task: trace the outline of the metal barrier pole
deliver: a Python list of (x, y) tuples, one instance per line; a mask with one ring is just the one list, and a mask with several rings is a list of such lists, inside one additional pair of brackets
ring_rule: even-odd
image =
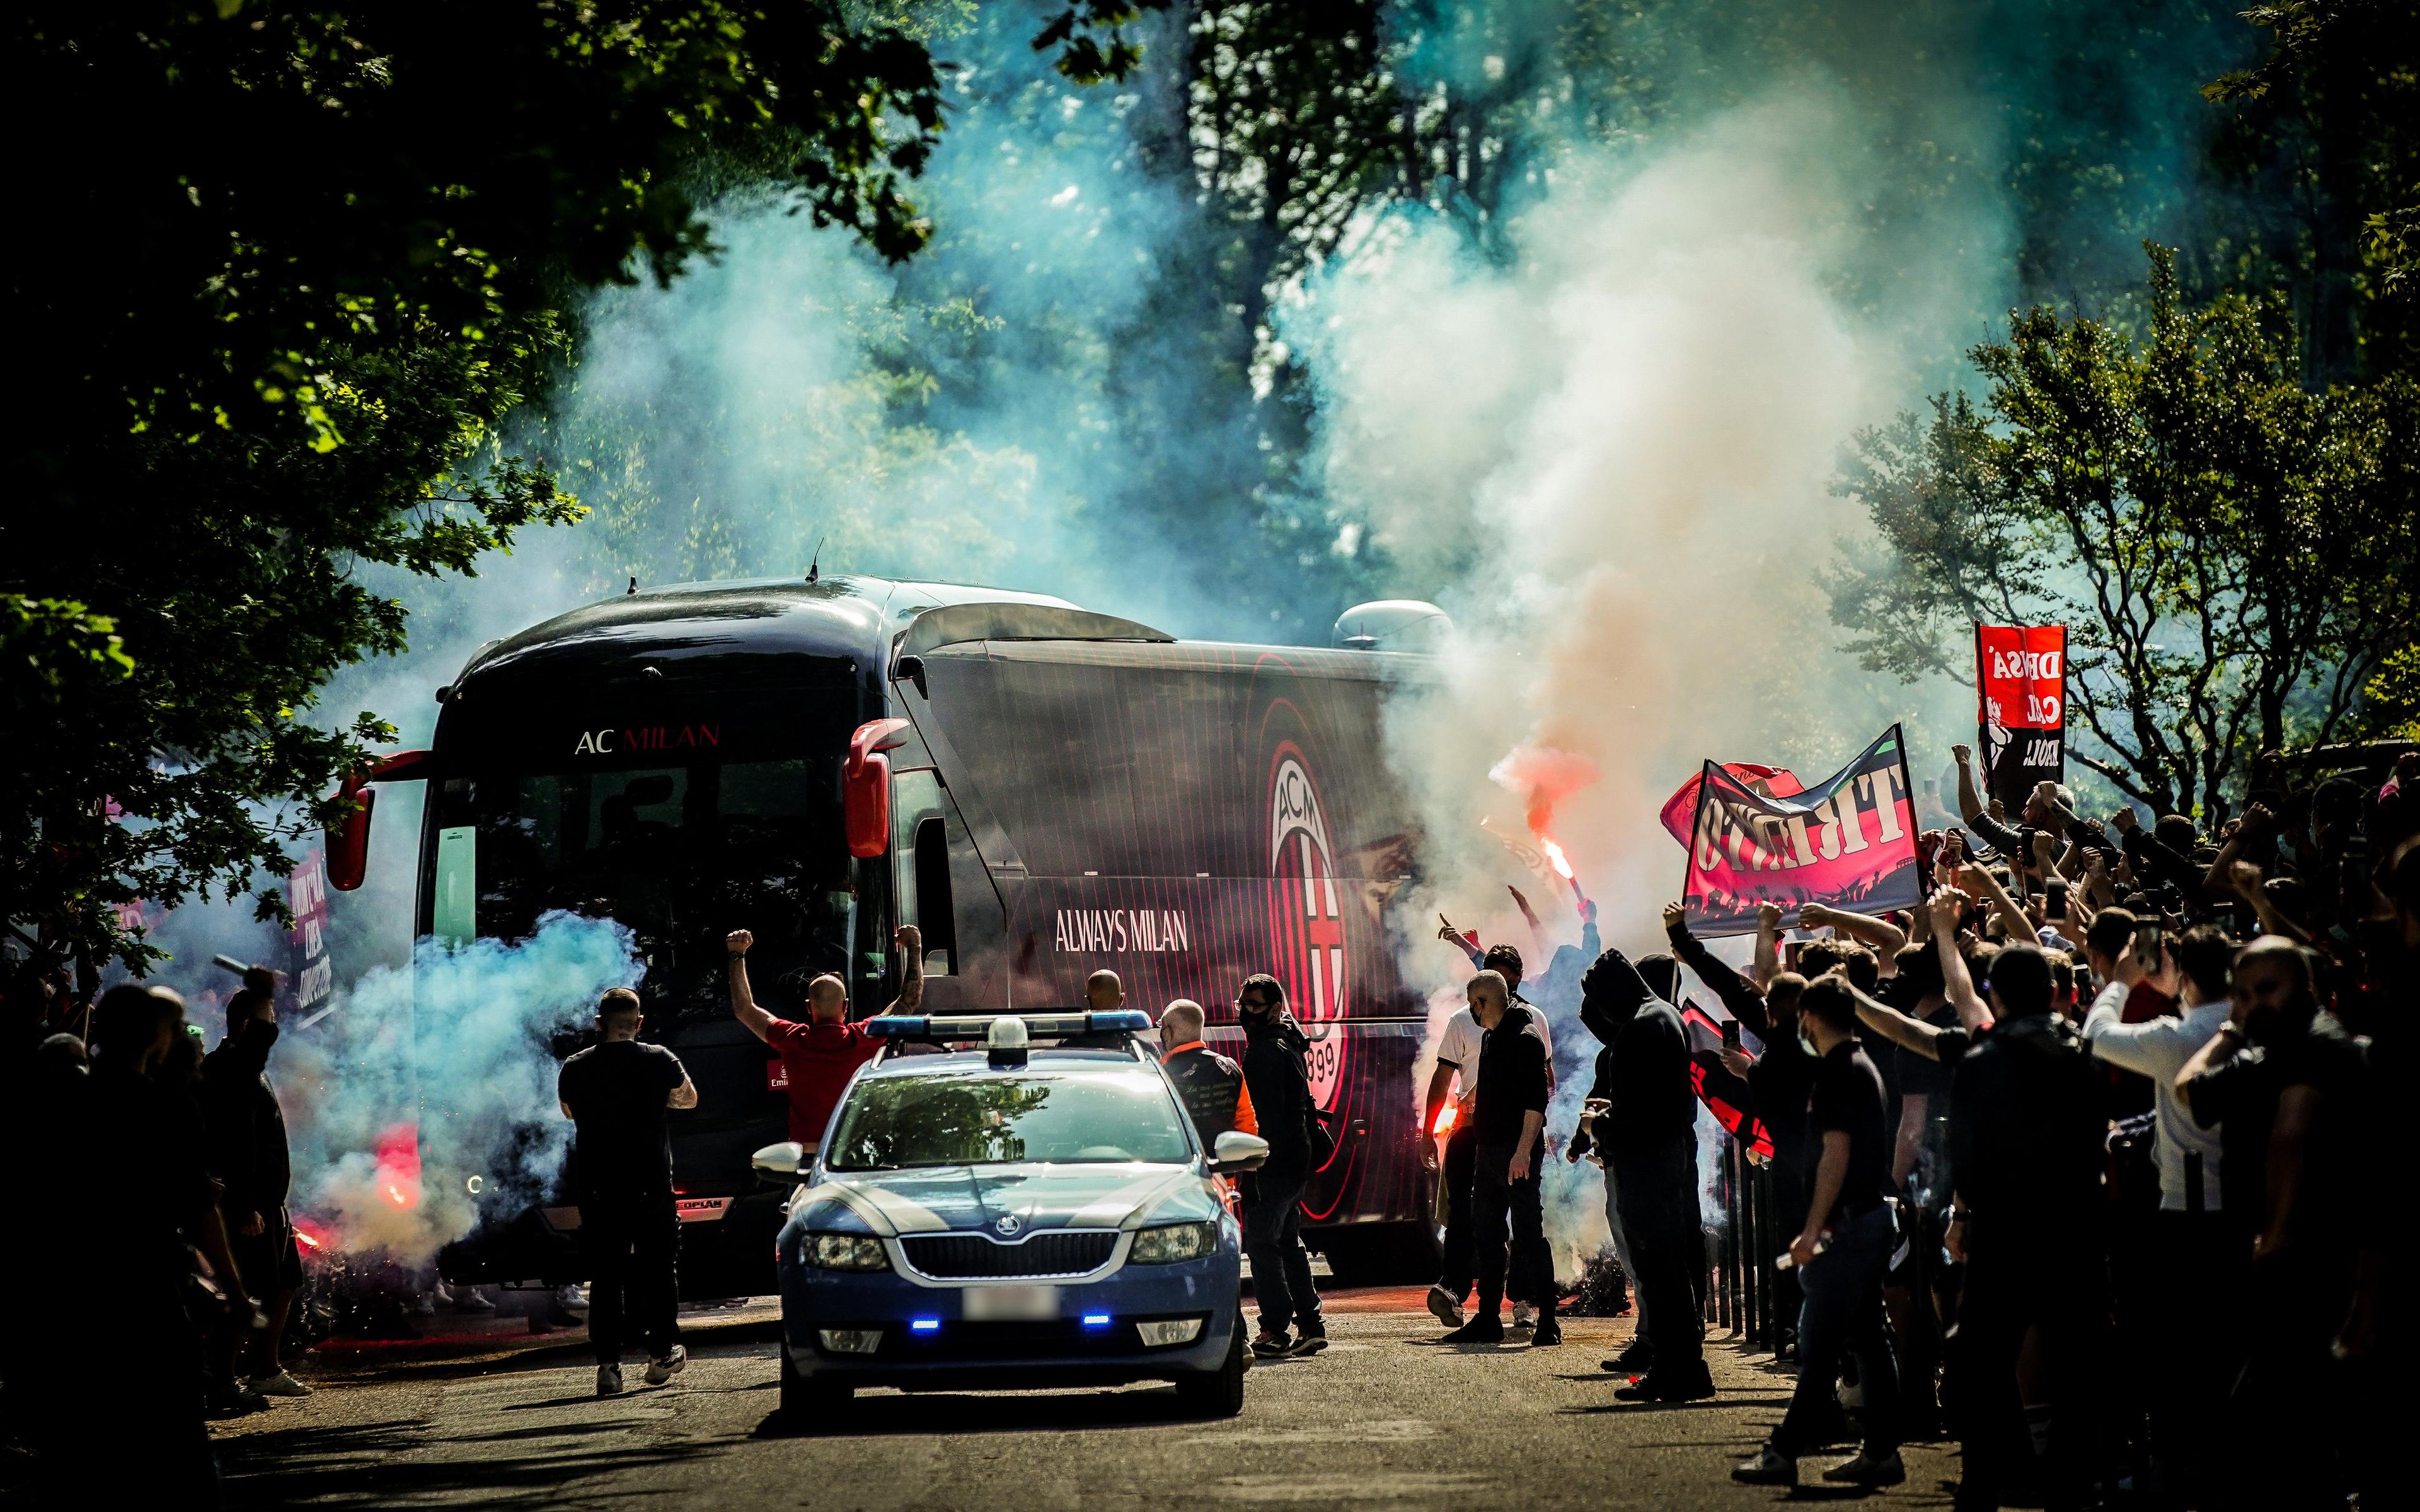
[(1723, 1171), (1725, 1211), (1722, 1289), (1722, 1324), (1736, 1335), (1741, 1324), (1738, 1289), (1739, 1265), (1742, 1238), (1738, 1206), (1740, 1193), (1738, 1149), (1735, 1142), (1725, 1139)]
[(1752, 1350), (1762, 1344), (1765, 1327), (1761, 1292), (1763, 1268), (1763, 1238), (1759, 1223), (1758, 1196), (1762, 1175), (1762, 1165), (1747, 1163), (1743, 1151), (1743, 1163), (1745, 1167), (1742, 1204), (1743, 1225), (1743, 1282), (1746, 1319), (1745, 1333), (1746, 1345)]

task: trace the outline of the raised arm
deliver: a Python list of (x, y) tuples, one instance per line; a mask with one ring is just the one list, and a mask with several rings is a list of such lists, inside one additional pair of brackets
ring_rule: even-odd
[(1754, 982), (1760, 991), (1767, 991), (1780, 969), (1778, 943), (1781, 911), (1776, 903), (1766, 903), (1760, 905), (1751, 972)]
[(2267, 891), (2262, 870), (2253, 862), (2239, 859), (2228, 870), (2228, 882), (2235, 895), (2254, 908), (2261, 932), (2291, 938), (2307, 946), (2314, 943), (2307, 933), (2277, 909)]
[(1800, 922), (1804, 928), (1829, 926), (1838, 933), (1872, 947), (1886, 965), (1909, 943), (1906, 933), (1885, 919), (1815, 903), (1807, 903), (1800, 909)]
[(2226, 903), (2235, 896), (2231, 871), (2246, 846), (2270, 825), (2273, 817), (2266, 805), (2256, 802), (2249, 807), (2232, 834), (2226, 838), (2201, 880), (2202, 895), (2211, 902)]
[(2017, 831), (1991, 814), (1978, 793), (1973, 779), (1971, 748), (1959, 744), (1952, 748), (1958, 773), (1960, 812), (1966, 827), (1992, 847), (2013, 860), (2022, 860), (2022, 849)]
[(690, 1109), (697, 1105), (699, 1099), (697, 1090), (691, 1079), (684, 1070), (683, 1078), (679, 1086), (670, 1090), (667, 1095), (666, 1105), (674, 1109)]
[(1856, 1000), (1861, 1022), (1896, 1044), (1931, 1059), (1939, 1059), (1939, 1048), (1936, 1042), (1943, 1031), (1937, 1026), (1915, 1018), (1867, 995), (1849, 982), (1844, 973), (1836, 968), (1831, 977), (1847, 986)]
[[(1936, 892), (1927, 910), (1944, 980), (1945, 995), (1957, 1011), (1961, 1025), (1970, 1031), (1978, 1031), (1993, 1023), (1991, 1011), (1977, 991), (1955, 935), (1955, 923), (1966, 898), (1955, 889), (1946, 888)], [(2005, 891), (1998, 896), (2005, 901)]]
[(2023, 943), (2035, 939), (2034, 925), (1992, 872), (1978, 863), (1963, 869), (1959, 878), (1985, 897), (2012, 936)]
[(754, 1003), (745, 961), (746, 953), (752, 946), (752, 933), (744, 929), (731, 932), (726, 937), (730, 998), (734, 1016), (760, 1041), (768, 1041), (774, 1017)]
[(885, 1011), (885, 1015), (912, 1016), (920, 1011), (924, 987), (923, 955), (919, 926), (900, 925), (895, 932), (894, 942), (902, 954), (901, 990), (898, 995)]
[(1769, 1033), (1769, 1021), (1761, 994), (1734, 968), (1715, 958), (1708, 948), (1688, 932), (1683, 905), (1676, 901), (1664, 905), (1663, 919), (1673, 953), (1716, 994), (1729, 1013), (1761, 1037)]

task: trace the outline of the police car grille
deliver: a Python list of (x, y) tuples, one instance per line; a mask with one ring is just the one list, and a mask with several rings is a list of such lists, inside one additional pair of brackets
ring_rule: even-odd
[(938, 1278), (1045, 1277), (1085, 1274), (1106, 1263), (1117, 1244), (1116, 1231), (1062, 1231), (1035, 1234), (1020, 1243), (1001, 1243), (981, 1234), (916, 1235), (903, 1237), (901, 1242), (909, 1264), (922, 1274)]

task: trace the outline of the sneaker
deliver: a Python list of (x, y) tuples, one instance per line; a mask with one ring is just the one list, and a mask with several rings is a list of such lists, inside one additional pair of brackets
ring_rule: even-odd
[(1328, 1340), (1321, 1324), (1300, 1330), (1295, 1340), (1287, 1352), (1294, 1357), (1307, 1357), (1322, 1351), (1328, 1347)]
[(207, 1400), (207, 1415), (215, 1419), (230, 1418), (266, 1411), (271, 1407), (268, 1400), (261, 1393), (240, 1384), (212, 1387)]
[(1531, 1340), (1532, 1348), (1558, 1346), (1563, 1341), (1559, 1320), (1553, 1316), (1547, 1315), (1537, 1322)]
[(1274, 1334), (1264, 1332), (1253, 1338), (1250, 1348), (1253, 1354), (1263, 1359), (1274, 1359), (1282, 1358), (1290, 1352), (1292, 1346), (1287, 1335), (1281, 1331)]
[(1701, 1365), (1693, 1375), (1664, 1374), (1652, 1370), (1633, 1384), (1617, 1390), (1616, 1397), (1622, 1400), (1672, 1402), (1703, 1399), (1716, 1395), (1710, 1377)]
[(1500, 1318), (1492, 1312), (1479, 1313), (1463, 1326), (1446, 1335), (1441, 1342), (1450, 1344), (1500, 1344), (1506, 1335)]
[(409, 1310), (411, 1316), (418, 1318), (432, 1318), (435, 1314), (435, 1301), (432, 1294), (426, 1292), (415, 1293)]
[(1894, 1450), (1877, 1458), (1864, 1452), (1850, 1460), (1823, 1472), (1823, 1478), (1829, 1482), (1869, 1487), (1896, 1486), (1905, 1481), (1905, 1472), (1900, 1453)]
[(1516, 1301), (1513, 1305), (1512, 1326), (1516, 1329), (1526, 1329), (1533, 1326), (1536, 1309), (1528, 1303)]
[(452, 1297), (453, 1307), (458, 1312), (474, 1314), (491, 1314), (497, 1311), (497, 1304), (475, 1287), (466, 1287), (454, 1291)]
[(1643, 1375), (1652, 1367), (1652, 1349), (1645, 1338), (1637, 1338), (1615, 1357), (1601, 1362), (1601, 1368), (1609, 1372)]
[(555, 1288), (553, 1299), (555, 1306), (565, 1311), (575, 1312), (585, 1311), (589, 1306), (589, 1301), (584, 1288), (577, 1284), (568, 1284)]
[(1794, 1487), (1797, 1483), (1797, 1468), (1795, 1459), (1781, 1457), (1767, 1445), (1756, 1458), (1734, 1464), (1730, 1473), (1733, 1480), (1747, 1484)]
[(672, 1377), (684, 1369), (689, 1359), (685, 1345), (675, 1344), (668, 1354), (651, 1359), (645, 1373), (644, 1381), (653, 1385), (660, 1385), (669, 1381)]
[(265, 1396), (292, 1397), (303, 1397), (313, 1395), (313, 1389), (282, 1369), (275, 1374), (265, 1377), (254, 1376), (249, 1382), (249, 1389)]
[(1456, 1329), (1462, 1326), (1465, 1320), (1458, 1297), (1451, 1293), (1440, 1283), (1430, 1288), (1426, 1300), (1428, 1308), (1448, 1329)]
[(619, 1364), (601, 1364), (597, 1366), (597, 1396), (603, 1396), (621, 1394), (625, 1390), (622, 1371)]

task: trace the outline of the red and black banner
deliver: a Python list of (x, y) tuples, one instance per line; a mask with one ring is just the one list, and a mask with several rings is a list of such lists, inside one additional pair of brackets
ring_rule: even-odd
[(1753, 932), (1761, 903), (1779, 904), (1785, 925), (1795, 925), (1799, 906), (1810, 902), (1867, 913), (1912, 906), (1922, 899), (1915, 818), (1900, 727), (1896, 724), (1842, 770), (1785, 799), (1758, 793), (1713, 761), (1704, 764), (1683, 898), (1691, 932), (1703, 937)]
[(1989, 795), (1999, 797), (2012, 814), (2041, 781), (2064, 781), (2064, 744), (2066, 632), (2064, 626), (1977, 626), (1979, 734)]

